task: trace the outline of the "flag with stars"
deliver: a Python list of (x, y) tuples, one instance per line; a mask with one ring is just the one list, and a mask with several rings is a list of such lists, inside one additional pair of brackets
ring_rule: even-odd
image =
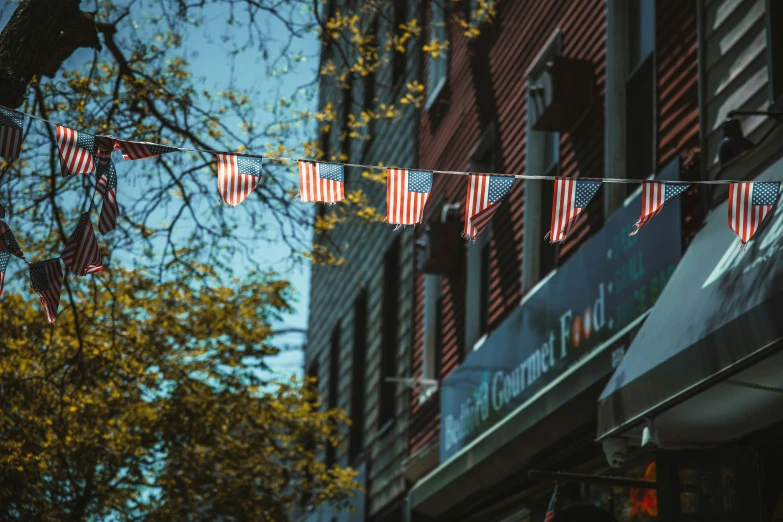
[(642, 187), (641, 202), (641, 216), (635, 225), (636, 228), (632, 231), (630, 235), (635, 235), (645, 225), (661, 212), (669, 203), (686, 190), (691, 184), (672, 184), (657, 182), (644, 182)]
[(515, 178), (508, 176), (499, 176), (479, 174), (470, 174), (468, 182), (463, 237), (474, 239), (480, 235), (488, 225), (492, 217), (499, 207), (503, 199), (508, 193), (514, 182)]
[(118, 140), (118, 147), (122, 152), (124, 160), (135, 160), (155, 157), (159, 155), (179, 150), (178, 148), (169, 146), (146, 142), (129, 141), (123, 140)]
[(315, 202), (334, 203), (343, 199), (344, 195), (344, 165), (327, 163), (321, 163), (305, 161), (298, 161), (300, 180), (300, 196), (302, 202)]
[(23, 114), (17, 112), (9, 109), (0, 108), (0, 156), (9, 159), (14, 159), (19, 157), (21, 149), (23, 128)]
[(0, 297), (3, 293), (5, 274), (7, 265), (10, 258), (10, 253), (5, 250), (0, 246)]
[(4, 250), (13, 255), (22, 259), (24, 259), (24, 255), (21, 248), (9, 226), (4, 221), (0, 220), (0, 250)]
[(110, 159), (107, 163), (99, 163), (97, 169), (97, 177), (98, 177), (96, 189), (103, 197), (103, 201), (99, 218), (99, 225), (98, 230), (104, 236), (109, 232), (115, 229), (120, 209), (117, 200), (117, 176), (115, 166)]
[(235, 206), (244, 201), (256, 188), (260, 178), (262, 162), (260, 158), (241, 156), (230, 154), (216, 154), (218, 169), (218, 189), (221, 199), (230, 206)]
[(561, 242), (565, 240), (571, 227), (601, 186), (601, 181), (590, 181), (574, 179), (560, 178), (555, 181), (550, 229), (547, 235), (550, 243)]
[(80, 217), (76, 227), (66, 244), (61, 254), (61, 258), (67, 267), (77, 276), (83, 276), (87, 274), (97, 272), (103, 269), (102, 259), (95, 234), (88, 213), (84, 213)]
[(410, 170), (405, 169), (389, 168), (387, 172), (387, 212), (386, 221), (391, 224), (407, 225), (420, 223), (423, 218), (424, 208), (433, 184), (433, 173), (428, 171)]
[(32, 288), (39, 296), (46, 315), (47, 321), (53, 324), (57, 318), (63, 275), (59, 259), (55, 258), (31, 264), (30, 267), (30, 273)]
[(558, 497), (558, 485), (556, 485), (552, 496), (549, 503), (547, 511), (545, 515), (544, 522), (553, 522), (557, 514), (559, 498)]
[(95, 163), (96, 145), (94, 136), (86, 133), (68, 128), (60, 125), (56, 125), (56, 139), (60, 154), (60, 160), (62, 171), (64, 176), (79, 174), (86, 174), (94, 172), (95, 168)]
[(780, 183), (774, 182), (751, 182), (747, 183), (731, 183), (729, 190), (728, 213), (728, 222), (730, 227), (740, 238), (743, 250), (747, 243), (753, 236), (766, 216), (775, 204), (777, 200), (780, 188)]

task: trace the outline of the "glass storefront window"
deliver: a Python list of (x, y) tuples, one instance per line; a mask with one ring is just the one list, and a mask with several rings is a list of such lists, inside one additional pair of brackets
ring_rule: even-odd
[[(656, 491), (636, 488), (624, 488), (605, 486), (588, 485), (588, 498), (590, 502), (612, 514), (618, 522), (649, 522), (658, 520), (658, 504)], [(648, 461), (625, 469), (620, 473), (612, 473), (613, 475), (628, 478), (656, 481), (656, 461)]]

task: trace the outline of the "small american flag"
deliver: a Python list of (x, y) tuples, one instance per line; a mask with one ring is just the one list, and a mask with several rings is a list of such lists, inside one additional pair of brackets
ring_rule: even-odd
[(17, 257), (24, 259), (24, 256), (22, 250), (9, 226), (4, 221), (0, 220), (0, 250), (4, 250)]
[(169, 146), (146, 142), (126, 141), (118, 140), (118, 147), (122, 152), (124, 160), (135, 160), (155, 157), (159, 155), (179, 150), (178, 148)]
[(99, 165), (107, 163), (111, 160), (111, 153), (115, 150), (119, 150), (119, 143), (117, 139), (111, 136), (95, 136), (96, 149), (97, 149), (96, 155)]
[(320, 163), (305, 161), (298, 161), (300, 177), (300, 196), (302, 202), (315, 202), (334, 203), (343, 199), (344, 195), (344, 165), (325, 163)]
[(30, 265), (30, 274), (33, 291), (39, 294), (41, 303), (44, 308), (48, 323), (54, 323), (57, 318), (63, 275), (59, 259), (51, 259), (39, 262)]
[(729, 188), (728, 221), (730, 228), (740, 237), (743, 249), (759, 227), (765, 217), (776, 203), (780, 188), (780, 183), (774, 182), (751, 182), (749, 183), (732, 183)]
[(88, 134), (62, 126), (56, 125), (56, 138), (60, 154), (60, 159), (63, 175), (85, 174), (94, 172), (95, 168), (95, 159), (96, 149), (95, 136)]
[(244, 201), (256, 188), (260, 177), (262, 164), (261, 159), (253, 157), (239, 156), (232, 154), (216, 154), (218, 169), (218, 189), (221, 199), (230, 206), (235, 206)]
[(0, 296), (2, 296), (4, 285), (5, 274), (7, 265), (10, 257), (10, 253), (4, 250), (4, 248), (0, 245)]
[(77, 276), (83, 276), (87, 274), (97, 272), (103, 269), (102, 259), (93, 227), (89, 218), (89, 214), (85, 213), (80, 217), (76, 227), (66, 244), (61, 254), (61, 258), (67, 267)]
[(503, 199), (508, 193), (514, 182), (514, 177), (477, 174), (470, 174), (468, 182), (464, 229), (463, 233), (465, 237), (474, 239), (480, 235), (488, 225), (492, 217), (499, 207)]
[(558, 486), (556, 485), (555, 489), (551, 498), (549, 504), (544, 520), (544, 522), (553, 522), (557, 513), (559, 500), (558, 497)]
[(4, 157), (10, 159), (18, 158), (20, 154), (22, 141), (22, 133), (23, 115), (12, 110), (0, 108), (0, 157)]
[(656, 216), (675, 198), (689, 188), (690, 184), (669, 184), (657, 182), (643, 182), (641, 201), (641, 217), (636, 223), (635, 228), (630, 235), (635, 235), (639, 230)]
[(117, 177), (116, 170), (111, 159), (108, 163), (98, 164), (97, 173), (98, 179), (96, 189), (103, 197), (103, 201), (99, 218), (99, 232), (104, 236), (109, 232), (116, 228), (117, 218), (120, 211), (116, 196), (117, 186)]
[(561, 242), (565, 240), (571, 227), (601, 186), (601, 181), (588, 181), (560, 178), (555, 181), (550, 231), (547, 235), (551, 244)]
[(386, 221), (391, 224), (416, 224), (421, 222), (423, 218), (424, 208), (433, 184), (433, 173), (428, 171), (409, 170), (405, 169), (389, 168), (387, 172), (387, 214)]

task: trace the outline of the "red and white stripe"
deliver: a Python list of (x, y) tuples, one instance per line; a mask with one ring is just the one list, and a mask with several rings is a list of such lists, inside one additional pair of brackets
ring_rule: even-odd
[(102, 260), (96, 236), (89, 217), (85, 214), (80, 219), (84, 221), (81, 234), (74, 233), (69, 239), (64, 249), (61, 254), (61, 258), (67, 267), (77, 276), (83, 276), (87, 274), (97, 272), (103, 270)]
[(95, 140), (97, 152), (96, 154), (98, 162), (102, 164), (108, 163), (111, 159), (111, 153), (115, 150), (120, 150), (119, 144), (117, 139), (111, 136), (96, 136)]
[(232, 154), (216, 154), (218, 167), (218, 189), (221, 199), (226, 203), (234, 207), (243, 201), (256, 189), (260, 177), (246, 174), (240, 174), (237, 165), (237, 156)]
[(630, 235), (635, 235), (645, 225), (660, 213), (664, 207), (665, 189), (665, 184), (656, 182), (644, 182), (642, 188), (642, 196), (641, 194), (642, 207), (641, 216), (635, 225), (636, 228), (632, 231)]
[(583, 209), (579, 208), (575, 208), (575, 198), (576, 180), (572, 179), (555, 179), (551, 222), (548, 236), (551, 243), (562, 242), (566, 238), (571, 226)]
[(85, 149), (77, 145), (78, 131), (62, 126), (56, 125), (56, 138), (60, 154), (60, 159), (63, 175), (87, 174), (95, 171), (95, 164), (92, 152)]
[(126, 160), (135, 160), (148, 158), (157, 156), (158, 154), (152, 153), (147, 146), (145, 142), (139, 142), (118, 140), (118, 147), (122, 152), (123, 158)]
[(12, 127), (0, 126), (0, 156), (9, 159), (14, 159), (19, 157), (21, 149), (22, 139), (22, 130)]
[(488, 225), (492, 217), (497, 210), (501, 202), (499, 201), (492, 204), (488, 203), (490, 176), (478, 174), (471, 174), (468, 181), (465, 217), (463, 235), (468, 238), (475, 238), (479, 236)]
[(387, 214), (386, 221), (391, 224), (396, 224), (407, 225), (420, 223), (423, 218), (423, 211), (430, 193), (408, 192), (408, 169), (403, 169), (389, 168), (387, 171)]
[[(98, 231), (104, 236), (116, 228), (117, 218), (120, 212), (116, 196), (116, 190), (108, 190), (102, 193), (103, 197), (103, 201), (99, 218), (99, 224)], [(98, 185), (100, 188), (100, 180)]]
[(335, 203), (344, 199), (344, 183), (320, 177), (320, 164), (315, 162), (303, 161), (298, 162), (300, 178), (300, 196), (302, 202), (314, 202)]
[(752, 205), (754, 185), (753, 183), (731, 183), (729, 190), (728, 215), (728, 222), (730, 227), (740, 238), (743, 245), (750, 240), (767, 214), (771, 210), (772, 205)]
[(58, 313), (63, 274), (60, 264), (59, 259), (52, 259), (40, 262), (44, 266), (49, 288), (38, 293), (40, 301), (44, 309), (47, 320), (51, 324), (55, 323)]

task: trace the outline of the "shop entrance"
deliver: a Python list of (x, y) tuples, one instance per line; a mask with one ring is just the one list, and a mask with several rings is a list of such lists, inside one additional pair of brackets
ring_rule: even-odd
[(656, 455), (657, 465), (657, 492), (659, 504), (659, 519), (672, 522), (761, 522), (758, 459), (756, 452), (749, 448), (732, 449), (661, 451)]

